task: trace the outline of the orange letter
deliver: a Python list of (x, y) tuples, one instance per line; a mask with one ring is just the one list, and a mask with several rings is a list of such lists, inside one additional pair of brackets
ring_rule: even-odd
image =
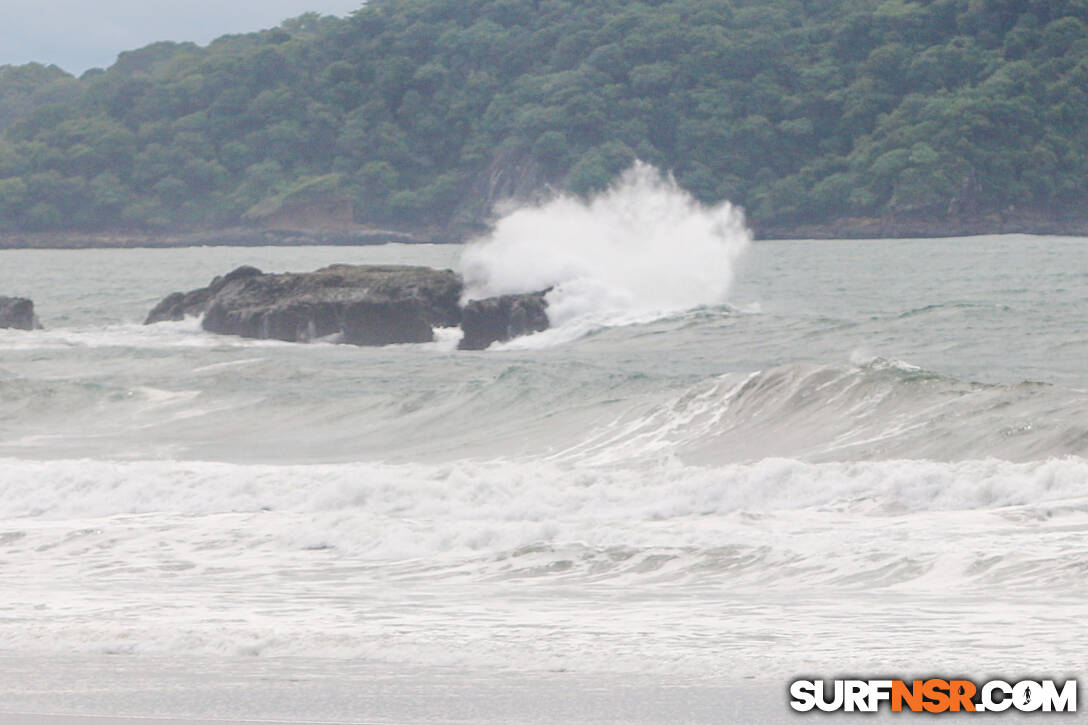
[(923, 709), (922, 686), (923, 682), (915, 680), (910, 688), (903, 680), (897, 680), (893, 682), (891, 700), (893, 712), (901, 712), (903, 707), (905, 701), (909, 709), (914, 712), (919, 712)]
[(950, 682), (950, 710), (957, 713), (961, 710), (968, 712), (975, 712), (976, 709), (972, 700), (977, 691), (977, 687), (971, 681), (961, 680), (954, 680)]
[(923, 688), (923, 693), (929, 702), (924, 703), (924, 708), (927, 712), (934, 713), (941, 713), (946, 712), (949, 708), (949, 683), (941, 679), (933, 679), (925, 682)]

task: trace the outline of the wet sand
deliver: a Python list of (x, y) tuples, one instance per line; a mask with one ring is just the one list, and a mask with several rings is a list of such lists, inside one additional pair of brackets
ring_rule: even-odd
[(267, 721), (209, 720), (128, 718), (54, 715), (12, 714), (0, 714), (0, 725), (271, 725), (324, 725), (316, 721)]

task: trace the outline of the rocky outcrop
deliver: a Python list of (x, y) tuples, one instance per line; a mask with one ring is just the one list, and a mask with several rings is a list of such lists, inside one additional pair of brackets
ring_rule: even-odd
[(34, 305), (31, 300), (23, 298), (0, 297), (0, 328), (11, 328), (25, 330), (41, 329), (42, 327), (34, 311)]
[(461, 350), (484, 350), (491, 344), (548, 329), (546, 291), (470, 301), (462, 310), (459, 303), (463, 288), (462, 278), (454, 272), (423, 267), (334, 265), (311, 273), (266, 274), (253, 267), (241, 267), (224, 276), (215, 278), (208, 287), (169, 295), (150, 312), (145, 324), (203, 315), (202, 328), (210, 332), (254, 338), (301, 342), (333, 337), (343, 343), (367, 346), (434, 341), (434, 328), (462, 326)]
[(499, 149), (487, 168), (469, 178), (462, 201), (453, 212), (445, 225), (446, 233), (438, 236), (445, 240), (463, 242), (479, 236), (489, 230), (496, 214), (501, 216), (506, 207), (514, 207), (549, 197), (554, 192), (550, 183), (559, 179), (550, 177), (536, 156), (529, 150)]
[(198, 316), (204, 314), (211, 298), (229, 283), (263, 274), (259, 269), (249, 266), (242, 266), (224, 276), (216, 277), (209, 286), (185, 293), (175, 292), (164, 299), (149, 313), (144, 325), (165, 321), (179, 321), (190, 316)]
[(548, 329), (546, 290), (538, 293), (510, 295), (467, 302), (462, 313), (462, 325), (463, 337), (458, 346), (463, 350), (482, 350), (497, 342), (504, 342), (516, 337)]
[(433, 341), (433, 328), (459, 325), (461, 317), (459, 301), (462, 290), (461, 278), (452, 271), (420, 267), (335, 265), (307, 274), (266, 274), (247, 266), (215, 280), (208, 288), (169, 296), (148, 316), (148, 323), (204, 312), (203, 328), (211, 332), (263, 339), (303, 342), (336, 335), (339, 342), (360, 345), (379, 345)]

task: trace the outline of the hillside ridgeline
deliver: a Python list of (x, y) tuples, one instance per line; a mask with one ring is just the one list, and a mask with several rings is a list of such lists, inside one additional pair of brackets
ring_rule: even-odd
[(669, 0), (654, 2), (543, 0), (375, 0), (345, 19), (308, 14), (267, 31), (221, 38), (208, 45), (160, 43), (122, 54), (113, 66), (76, 79), (51, 66), (0, 67), (0, 238), (24, 239), (36, 232), (154, 234), (242, 227), (260, 230), (299, 229), (351, 234), (357, 226), (411, 233), (420, 238), (461, 238), (484, 225), (495, 203), (557, 189), (583, 195), (602, 188), (636, 157), (673, 172), (680, 184), (706, 203), (727, 199), (745, 207), (754, 226), (786, 237), (807, 229), (847, 236), (860, 227), (894, 235), (921, 231), (1088, 231), (1088, 4), (1080, 0)]

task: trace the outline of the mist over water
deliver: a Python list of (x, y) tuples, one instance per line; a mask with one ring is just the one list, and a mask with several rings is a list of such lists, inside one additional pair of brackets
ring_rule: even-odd
[(468, 245), (462, 257), (467, 299), (551, 289), (547, 296), (551, 325), (561, 328), (569, 324), (601, 325), (650, 320), (665, 314), (726, 303), (738, 260), (752, 241), (741, 211), (730, 204), (703, 205), (678, 186), (673, 178), (639, 161), (610, 188), (586, 201), (566, 194), (540, 204), (519, 209), (499, 218), (491, 234)]

